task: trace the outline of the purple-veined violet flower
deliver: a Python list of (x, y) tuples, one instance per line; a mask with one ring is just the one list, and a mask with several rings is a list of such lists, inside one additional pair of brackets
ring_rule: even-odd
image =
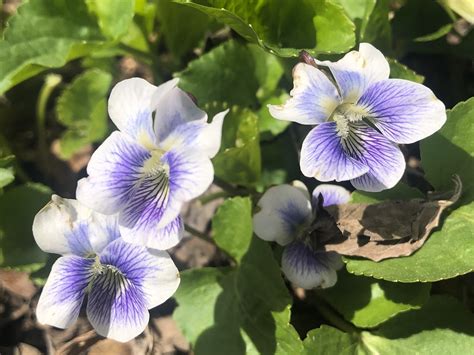
[(177, 244), (182, 237), (183, 231), (183, 224), (179, 214), (182, 204), (202, 194), (212, 183), (214, 171), (210, 158), (214, 157), (220, 148), (222, 124), (227, 111), (223, 111), (215, 116), (210, 124), (207, 123), (207, 114), (198, 108), (187, 94), (177, 87), (177, 79), (169, 81), (157, 87), (140, 78), (132, 78), (118, 83), (111, 92), (108, 109), (110, 117), (119, 130), (112, 133), (93, 154), (87, 168), (89, 176), (79, 181), (77, 191), (77, 199), (90, 208), (107, 215), (119, 214), (118, 222), (123, 239), (129, 242), (139, 243), (157, 249), (167, 249)]
[(130, 340), (140, 334), (148, 324), (150, 309), (162, 303), (174, 294), (180, 282), (178, 270), (166, 251), (149, 249), (141, 245), (125, 242), (120, 236), (116, 215), (106, 216), (92, 211), (75, 200), (65, 199), (53, 194), (52, 199), (36, 216), (33, 225), (33, 232), (36, 242), (43, 251), (62, 255), (55, 262), (40, 297), (36, 311), (38, 322), (65, 329), (76, 321), (85, 298), (87, 296), (86, 314), (90, 322), (98, 334), (123, 342)]
[(323, 181), (340, 181), (349, 180), (355, 188), (367, 191), (379, 191), (393, 187), (401, 178), (405, 169), (405, 160), (397, 144), (406, 144), (415, 142), (428, 136), (440, 129), (446, 120), (445, 106), (426, 86), (406, 80), (396, 79), (389, 79), (390, 68), (387, 61), (381, 52), (368, 43), (361, 43), (358, 51), (352, 51), (336, 62), (314, 60), (314, 65), (300, 63), (295, 66), (293, 73), (294, 87), (290, 93), (292, 97), (282, 105), (269, 105), (270, 114), (275, 118), (307, 125), (317, 125), (309, 133), (302, 144), (300, 164), (303, 175)]
[(301, 182), (296, 181), (291, 185), (280, 185), (269, 188), (263, 195), (257, 204), (260, 209), (253, 217), (254, 233), (263, 240), (276, 242), (284, 247), (281, 263), (282, 270), (286, 277), (294, 284), (305, 289), (326, 288), (333, 286), (337, 280), (337, 275), (336, 271), (342, 267), (343, 263), (340, 255), (334, 252), (327, 252), (316, 249), (317, 239), (323, 237), (318, 235), (318, 231), (314, 227), (318, 217), (317, 207), (319, 196), (323, 196), (323, 206), (347, 203), (350, 199), (350, 193), (342, 187), (328, 184), (323, 184), (316, 187), (311, 198), (306, 188)]

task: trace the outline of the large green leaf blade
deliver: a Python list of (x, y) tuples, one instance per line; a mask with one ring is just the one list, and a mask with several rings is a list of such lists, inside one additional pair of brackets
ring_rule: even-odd
[(391, 354), (395, 355), (418, 354), (466, 354), (471, 353), (474, 346), (474, 316), (456, 300), (446, 296), (433, 296), (424, 307), (418, 310), (413, 310), (399, 315), (385, 323), (376, 331), (372, 333), (366, 331), (350, 334), (325, 325), (309, 332), (304, 342), (306, 354), (342, 354), (346, 355), (353, 354)]
[(233, 269), (208, 268), (187, 271), (182, 274), (182, 283), (176, 295), (179, 306), (175, 312), (174, 317), (188, 339), (194, 345), (195, 354), (220, 354), (224, 353), (275, 354), (302, 353), (302, 344), (294, 328), (289, 324), (291, 299), (281, 277), (279, 266), (274, 259), (270, 247), (263, 241), (253, 237), (248, 253), (242, 257), (240, 265)]
[(305, 49), (312, 54), (323, 53), (343, 53), (355, 45), (355, 26), (338, 3), (331, 0), (306, 0), (302, 1), (262, 0), (257, 1), (245, 0), (209, 0), (205, 3), (189, 0), (174, 0), (178, 3), (196, 8), (214, 18), (218, 21), (229, 26), (250, 42), (257, 43), (265, 49), (280, 56), (297, 56), (301, 50)]
[(107, 132), (106, 96), (107, 96), (112, 80), (111, 74), (99, 69), (90, 69), (75, 78), (73, 82), (66, 87), (58, 99), (56, 109), (58, 121), (68, 128), (60, 139), (60, 153), (62, 158), (66, 159), (72, 156), (74, 153), (85, 145), (99, 140), (103, 138)]
[(40, 184), (29, 183), (28, 184), (8, 189), (4, 194), (0, 195), (0, 235), (0, 267), (6, 267), (18, 269), (30, 272), (37, 270), (43, 266), (47, 259), (47, 255), (39, 249), (34, 240), (31, 228), (35, 214), (49, 201), (51, 193), (49, 188)]
[(212, 224), (214, 235), (214, 240), (219, 247), (224, 250), (237, 261), (240, 262), (241, 258), (245, 255), (249, 247), (252, 237), (253, 230), (252, 225), (252, 219), (251, 215), (252, 207), (250, 198), (235, 197), (227, 200), (220, 206), (212, 220)]
[(4, 39), (0, 40), (0, 94), (24, 80), (48, 68), (61, 67), (69, 60), (83, 56), (102, 44), (105, 40), (95, 19), (89, 12), (83, 1), (76, 1), (72, 3), (66, 0), (57, 0), (53, 1), (33, 1), (27, 2), (18, 8), (18, 12), (9, 20), (7, 29), (4, 34)]
[[(419, 308), (428, 300), (431, 288), (429, 284), (404, 284), (388, 282), (382, 280), (378, 281), (372, 278), (355, 276), (345, 272), (340, 272), (338, 276), (338, 283), (333, 287), (325, 290), (319, 291), (320, 296), (322, 297), (349, 321), (358, 327), (363, 328), (373, 328), (402, 312)], [(348, 293), (353, 296), (347, 297)]]

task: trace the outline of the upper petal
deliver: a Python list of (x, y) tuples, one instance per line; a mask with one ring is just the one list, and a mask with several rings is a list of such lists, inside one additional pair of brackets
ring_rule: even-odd
[(311, 204), (307, 196), (299, 188), (288, 185), (279, 185), (268, 189), (261, 198), (257, 205), (261, 209), (253, 216), (253, 225), (255, 234), (262, 239), (268, 241), (274, 241), (281, 245), (285, 245), (291, 242), (295, 237), (299, 229), (309, 224), (312, 218), (312, 211)]
[(336, 62), (324, 61), (316, 61), (319, 65), (323, 65), (328, 67), (334, 77), (343, 97), (344, 101), (354, 103), (363, 94), (367, 87), (379, 81), (388, 79), (390, 72), (389, 64), (382, 53), (369, 43), (361, 43), (359, 46), (359, 51), (352, 51), (346, 54), (343, 58)]
[(163, 148), (167, 149), (179, 146), (181, 145), (184, 148), (195, 150), (199, 150), (202, 154), (210, 158), (214, 157), (220, 149), (221, 142), (223, 119), (230, 110), (225, 110), (215, 115), (211, 123), (208, 123), (201, 120), (197, 120), (184, 123), (177, 126), (172, 131), (161, 144)]
[(351, 180), (352, 185), (357, 189), (372, 192), (376, 192), (391, 188), (396, 185), (403, 175), (406, 166), (404, 157), (398, 146), (390, 141), (374, 129), (365, 125), (358, 127), (354, 133), (354, 136), (360, 143), (353, 152), (357, 157), (361, 161), (369, 167), (369, 171), (365, 174), (361, 176)]
[(75, 256), (65, 256), (60, 258), (54, 263), (49, 276), (40, 296), (36, 310), (36, 315), (39, 322), (45, 324), (60, 328), (67, 328), (75, 322), (79, 314), (87, 287), (92, 277), (92, 265), (95, 259), (88, 259)]
[(149, 151), (120, 132), (116, 131), (111, 134), (93, 154), (87, 168), (89, 177), (81, 179), (78, 183), (76, 194), (78, 200), (85, 205), (103, 214), (113, 214), (117, 213), (123, 209), (128, 201), (135, 185), (141, 176), (144, 164), (151, 156)]
[(349, 154), (344, 148), (341, 142), (341, 138), (338, 134), (335, 122), (328, 122), (319, 125), (311, 130), (303, 142), (301, 152), (300, 165), (302, 173), (306, 176), (315, 178), (321, 181), (333, 181), (331, 180), (342, 181), (351, 179), (365, 174), (369, 169), (367, 165)]
[(177, 85), (177, 80), (173, 80), (165, 83), (157, 87), (140, 78), (131, 78), (120, 82), (112, 89), (108, 104), (108, 109), (110, 117), (119, 130), (131, 136), (145, 146), (149, 146), (155, 143), (155, 138), (152, 125), (152, 112), (154, 109), (152, 101), (152, 97), (160, 94), (162, 95)]
[(351, 198), (351, 194), (348, 190), (341, 186), (329, 184), (322, 184), (317, 186), (314, 190), (312, 195), (313, 199), (313, 204), (317, 205), (317, 200), (320, 194), (322, 195), (324, 203), (323, 204), (324, 207), (334, 205), (344, 204), (349, 202)]
[(370, 119), (377, 128), (388, 138), (392, 141), (397, 143), (404, 144), (413, 143), (429, 136), (441, 128), (446, 121), (445, 105), (435, 96), (431, 90), (424, 85), (401, 79), (389, 79), (372, 84), (360, 99), (358, 104), (366, 108), (370, 113)]
[[(162, 95), (153, 99), (153, 103), (156, 108), (154, 123), (154, 130), (159, 142), (163, 142), (175, 128), (185, 123), (193, 121), (207, 122), (207, 114), (196, 106), (190, 96), (176, 86)], [(170, 148), (169, 143), (166, 149)]]
[(301, 242), (293, 242), (285, 247), (282, 257), (281, 264), (282, 270), (286, 277), (294, 284), (305, 289), (324, 288), (332, 287), (337, 281), (337, 275), (336, 271), (342, 267), (343, 263), (340, 255), (330, 252), (314, 252), (312, 249)]
[(298, 63), (293, 70), (293, 79), (294, 87), (290, 93), (292, 97), (282, 105), (268, 105), (270, 113), (274, 118), (296, 122), (303, 124), (317, 124), (326, 121), (340, 102), (340, 98), (337, 89), (324, 73), (312, 66), (304, 63)]

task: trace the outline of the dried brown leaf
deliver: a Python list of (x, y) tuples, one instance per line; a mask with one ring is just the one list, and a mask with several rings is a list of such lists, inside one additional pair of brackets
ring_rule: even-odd
[(334, 251), (342, 255), (363, 257), (375, 261), (380, 261), (385, 259), (411, 255), (424, 244), (434, 228), (438, 227), (443, 210), (455, 203), (460, 197), (462, 189), (462, 184), (459, 176), (453, 176), (455, 187), (452, 196), (446, 200), (430, 200), (416, 199), (405, 201), (388, 201), (375, 204), (349, 204), (327, 207), (328, 212), (333, 216), (342, 234), (326, 242), (320, 249), (327, 251)]

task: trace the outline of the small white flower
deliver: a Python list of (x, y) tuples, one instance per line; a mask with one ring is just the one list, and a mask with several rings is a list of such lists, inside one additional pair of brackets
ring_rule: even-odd
[(109, 101), (109, 115), (119, 130), (112, 133), (94, 153), (87, 167), (88, 177), (79, 181), (77, 191), (77, 199), (86, 206), (101, 213), (109, 215), (118, 213), (119, 217), (118, 221), (122, 236), (127, 242), (139, 243), (156, 249), (168, 249), (177, 244), (182, 237), (184, 227), (179, 215), (182, 204), (202, 194), (212, 182), (214, 173), (210, 158), (216, 155), (220, 147), (222, 123), (227, 111), (217, 114), (209, 125), (207, 121), (207, 114), (196, 106), (187, 94), (175, 86), (178, 80), (171, 80), (157, 87), (138, 77), (119, 82), (112, 91)]
[(340, 269), (343, 265), (340, 255), (334, 252), (328, 252), (316, 250), (314, 240), (319, 235), (314, 235), (313, 225), (318, 216), (315, 210), (319, 194), (323, 196), (324, 206), (347, 203), (350, 198), (350, 192), (339, 186), (326, 184), (317, 186), (311, 199), (305, 186), (299, 182), (295, 182), (294, 186), (288, 185), (281, 185), (272, 187), (266, 191), (258, 203), (260, 211), (253, 216), (254, 233), (263, 240), (276, 242), (284, 247), (281, 264), (283, 273), (294, 284), (305, 289), (333, 287), (337, 280), (336, 270)]
[(36, 242), (43, 251), (62, 255), (54, 264), (40, 297), (36, 311), (38, 322), (65, 329), (76, 321), (85, 298), (87, 294), (87, 317), (98, 334), (122, 342), (129, 341), (141, 333), (147, 325), (149, 320), (148, 310), (162, 303), (174, 294), (180, 282), (178, 271), (167, 252), (150, 249), (140, 245), (128, 243), (121, 239), (116, 216), (105, 216), (92, 211), (75, 200), (63, 199), (53, 194), (52, 200), (36, 215), (33, 225), (33, 232)]

